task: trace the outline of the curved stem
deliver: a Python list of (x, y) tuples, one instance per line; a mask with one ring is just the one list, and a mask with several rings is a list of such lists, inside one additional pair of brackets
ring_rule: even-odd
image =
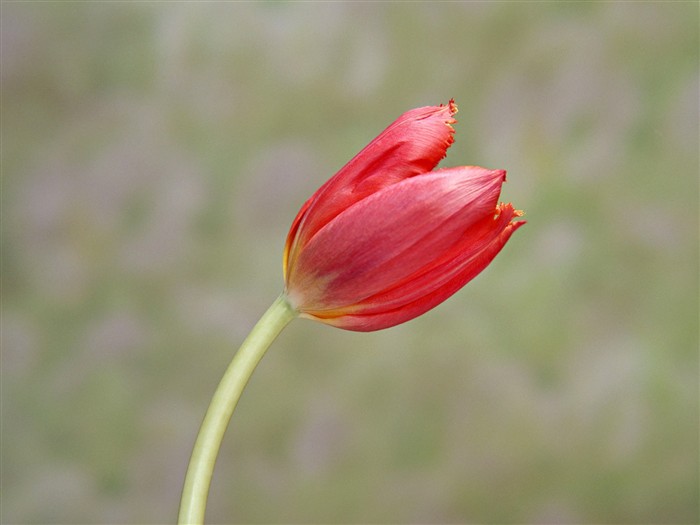
[(284, 327), (295, 317), (296, 313), (282, 293), (265, 313), (244, 341), (225, 372), (223, 377), (216, 390), (205, 416), (195, 443), (185, 479), (178, 520), (178, 524), (203, 524), (207, 498), (218, 451), (230, 419), (243, 390), (257, 365), (267, 349)]

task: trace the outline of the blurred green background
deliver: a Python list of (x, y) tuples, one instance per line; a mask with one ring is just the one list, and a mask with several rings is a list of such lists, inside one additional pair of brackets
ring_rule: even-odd
[(173, 523), (190, 449), (211, 394), (239, 343), (281, 289), (281, 253), (287, 229), (303, 200), (405, 109), (457, 100), (460, 110), (455, 143), (442, 165), (474, 164), (509, 170), (503, 198), (526, 211), (528, 221), (483, 274), (443, 305), (404, 326), (370, 334), (350, 333), (299, 320), (284, 331), (253, 376), (224, 441), (210, 496), (208, 522), (295, 523), (698, 523), (698, 2), (594, 3), (2, 3), (2, 521), (6, 523)]

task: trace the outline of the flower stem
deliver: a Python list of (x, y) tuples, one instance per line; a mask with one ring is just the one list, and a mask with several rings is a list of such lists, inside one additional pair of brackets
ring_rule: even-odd
[(285, 326), (297, 315), (288, 302), (286, 297), (283, 293), (275, 301), (258, 322), (243, 343), (225, 372), (215, 392), (205, 416), (195, 443), (185, 479), (178, 520), (178, 524), (203, 524), (207, 499), (215, 463), (222, 440), (232, 414), (245, 387), (255, 368), (270, 345)]

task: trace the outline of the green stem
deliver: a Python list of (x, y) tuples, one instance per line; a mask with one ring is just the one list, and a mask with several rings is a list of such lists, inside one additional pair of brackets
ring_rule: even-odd
[(270, 345), (285, 326), (295, 317), (296, 313), (282, 293), (265, 313), (255, 326), (233, 358), (215, 392), (199, 431), (187, 471), (180, 507), (178, 524), (203, 524), (207, 498), (216, 459), (227, 426), (243, 390), (257, 365)]

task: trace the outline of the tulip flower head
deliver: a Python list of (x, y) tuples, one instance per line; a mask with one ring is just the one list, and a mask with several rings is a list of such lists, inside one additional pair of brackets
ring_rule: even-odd
[(523, 214), (510, 204), (498, 203), (501, 187), (506, 177), (506, 171), (470, 166), (435, 169), (453, 142), (456, 104), (452, 100), (446, 105), (417, 108), (403, 114), (343, 167), (304, 204), (293, 222), (286, 241), (283, 265), (287, 300), (300, 316), (349, 330), (370, 331), (391, 327), (419, 316), (447, 299), (482, 271), (501, 250), (514, 231), (526, 222), (516, 219)]

